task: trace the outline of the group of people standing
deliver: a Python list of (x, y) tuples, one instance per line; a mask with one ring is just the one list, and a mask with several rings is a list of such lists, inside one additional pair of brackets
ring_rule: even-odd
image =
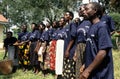
[(84, 19), (75, 18), (77, 19), (73, 20), (74, 16), (74, 15), (71, 11), (67, 11), (63, 14), (65, 15), (58, 20), (60, 21), (53, 21), (51, 25), (48, 22), (46, 25), (42, 22), (38, 23), (39, 24), (33, 23), (31, 25), (31, 30), (33, 31), (29, 32), (27, 31), (27, 27), (25, 24), (21, 26), (22, 32), (18, 34), (18, 40), (12, 45), (17, 46), (18, 46), (18, 54), (19, 64), (21, 64), (25, 72), (30, 66), (32, 68), (34, 73), (37, 74), (41, 69), (44, 75), (45, 74), (46, 74), (48, 69), (55, 71), (55, 78), (60, 79), (114, 79), (112, 54), (112, 49), (111, 34), (114, 30), (114, 24), (112, 20), (108, 15), (104, 14), (104, 9), (100, 4), (95, 2), (91, 2), (91, 3), (81, 5), (79, 9), (79, 16), (83, 18)]

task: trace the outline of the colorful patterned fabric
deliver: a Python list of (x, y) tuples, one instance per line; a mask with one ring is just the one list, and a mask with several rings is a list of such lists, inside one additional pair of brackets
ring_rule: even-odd
[(63, 79), (75, 79), (75, 64), (76, 64), (74, 60), (72, 59), (64, 59), (63, 67), (64, 65), (63, 70)]
[(52, 40), (54, 41), (51, 41), (49, 52), (50, 58), (50, 68), (51, 70), (55, 70), (55, 63), (56, 51), (55, 53), (56, 49), (56, 40)]
[(79, 79), (80, 75), (80, 70), (81, 66), (85, 63), (82, 62), (84, 62), (84, 58), (85, 48), (86, 45), (83, 43), (79, 43), (78, 42), (77, 47), (75, 51), (76, 55), (76, 79)]
[(28, 44), (24, 44), (24, 45), (19, 46), (20, 53), (19, 54), (19, 64), (28, 65), (30, 64), (29, 57), (29, 45)]

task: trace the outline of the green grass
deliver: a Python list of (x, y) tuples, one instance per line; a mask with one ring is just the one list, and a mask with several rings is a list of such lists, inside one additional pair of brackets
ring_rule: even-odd
[[(7, 75), (4, 75), (0, 74), (0, 79), (54, 79), (54, 76), (51, 74), (46, 74), (48, 75), (44, 77), (42, 73), (43, 72), (38, 72), (40, 73), (36, 75), (32, 73), (32, 70), (26, 71), (28, 72), (23, 72), (22, 69), (18, 69), (16, 73), (11, 74)], [(4, 55), (3, 51), (4, 52), (5, 51), (1, 50), (0, 51), (0, 60), (2, 60)]]
[(114, 73), (115, 79), (120, 79), (120, 51), (116, 50), (114, 50), (113, 53), (114, 66)]
[[(33, 74), (31, 70), (25, 73), (24, 71), (23, 73), (21, 69), (18, 69), (16, 73), (10, 74), (8, 75), (4, 75), (0, 74), (0, 79), (54, 79), (54, 76), (51, 74), (49, 74), (45, 77), (43, 77), (41, 72), (38, 74), (37, 75)], [(120, 51), (116, 50), (113, 50), (113, 54), (114, 66), (114, 73), (115, 79), (120, 79)], [(0, 60), (2, 60), (4, 53), (3, 52), (5, 51), (1, 50), (0, 51)]]

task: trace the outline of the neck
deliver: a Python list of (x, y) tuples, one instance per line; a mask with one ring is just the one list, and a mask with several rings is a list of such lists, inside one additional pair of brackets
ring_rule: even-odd
[(27, 32), (27, 30), (22, 31), (25, 32)]
[(95, 17), (91, 19), (91, 23), (95, 24), (101, 21), (100, 20), (98, 17)]
[(69, 23), (73, 20), (69, 20), (67, 21), (65, 22), (69, 24)]

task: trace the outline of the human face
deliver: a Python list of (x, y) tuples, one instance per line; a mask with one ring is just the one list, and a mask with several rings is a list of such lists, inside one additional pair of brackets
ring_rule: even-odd
[(39, 30), (41, 30), (42, 29), (42, 25), (40, 24), (39, 26)]
[(13, 36), (9, 33), (7, 33), (7, 38), (9, 38)]
[(95, 16), (96, 10), (94, 10), (92, 4), (87, 4), (85, 7), (85, 9), (83, 13), (84, 17), (84, 18), (89, 20), (93, 18)]
[(24, 25), (23, 24), (21, 28), (22, 30), (23, 31), (24, 31), (28, 28)]
[(60, 27), (63, 27), (65, 24), (65, 22), (63, 18), (61, 18), (59, 22)]
[(31, 27), (32, 31), (35, 27), (35, 24), (32, 24)]
[(46, 26), (48, 28), (50, 28), (50, 23), (47, 23)]
[(64, 15), (65, 21), (69, 21), (71, 17), (69, 13), (70, 12), (66, 12)]
[(55, 20), (52, 24), (52, 27), (55, 28), (57, 27), (57, 22)]
[(83, 13), (85, 9), (84, 7), (86, 6), (83, 5), (81, 6), (80, 7), (78, 12), (79, 16), (79, 17), (83, 16)]

